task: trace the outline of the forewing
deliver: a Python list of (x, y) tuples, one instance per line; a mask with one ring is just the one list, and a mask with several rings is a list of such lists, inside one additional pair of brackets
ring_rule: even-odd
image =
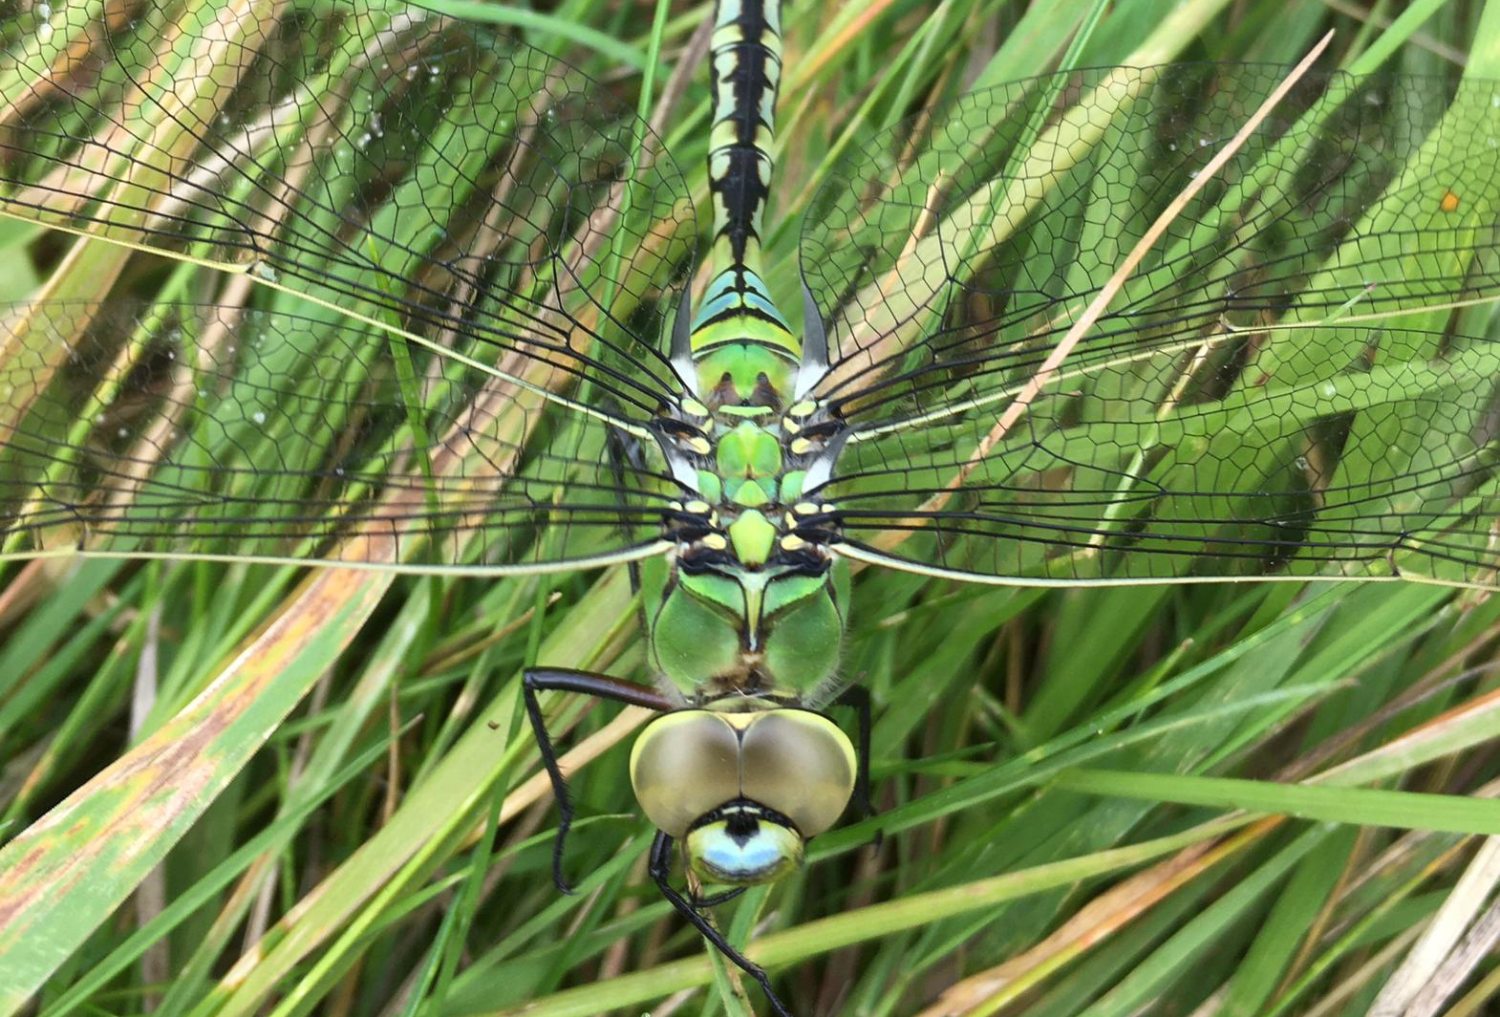
[(1500, 92), (1492, 83), (1333, 75), (1302, 83), (1178, 216), (1024, 413), (1002, 424), (1007, 408), (1154, 221), (1247, 120), (1281, 78), (1276, 69), (1186, 65), (1087, 72), (1002, 87), (925, 116), (928, 133), (902, 147), (873, 144), (818, 201), (803, 243), (804, 273), (828, 320), (833, 367), (816, 392), (853, 430), (820, 499), (854, 554), (921, 570), (991, 581), (1136, 581), (1348, 575), (1493, 582), (1496, 347), (1487, 339), (1489, 305), (1499, 290)]
[(82, 554), (279, 561), (321, 560), (423, 571), (507, 572), (569, 568), (632, 558), (657, 551), (675, 484), (651, 467), (649, 445), (627, 465), (619, 443), (632, 440), (601, 419), (560, 409), (538, 392), (507, 385), (486, 372), (424, 350), (403, 350), (389, 333), (326, 313), (319, 318), (213, 305), (161, 304), (139, 307), (54, 304), (1, 308), (8, 317), (41, 316), (45, 331), (79, 335), (55, 369), (43, 355), (19, 352), (7, 377), (11, 394), (31, 407), (0, 443), (0, 558)]
[(554, 392), (589, 381), (637, 416), (650, 415), (679, 392), (661, 349), (664, 316), (677, 304), (695, 236), (687, 187), (644, 125), (570, 67), (497, 31), (393, 0), (347, 0), (331, 5), (254, 1), (236, 5), (149, 0), (135, 5), (89, 2), (39, 6), (0, 63), (0, 212), (242, 272), (425, 342), (446, 345), (454, 332), (474, 339), (474, 358), (514, 374), (521, 370), (500, 360), (515, 353), (554, 370)]

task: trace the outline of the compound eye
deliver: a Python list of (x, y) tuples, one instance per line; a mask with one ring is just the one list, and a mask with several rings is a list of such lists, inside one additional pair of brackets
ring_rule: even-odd
[(632, 751), (630, 767), (632, 783), (640, 805), (653, 825), (675, 838), (681, 838), (695, 821), (740, 795), (740, 747), (737, 732), (723, 717), (707, 710), (682, 710), (662, 715), (651, 722), (638, 737)]
[(833, 722), (819, 714), (803, 710), (781, 709), (757, 714), (741, 734), (742, 796), (790, 819), (804, 838), (811, 838), (833, 826), (846, 807), (853, 790), (857, 769), (856, 755), (849, 739)]

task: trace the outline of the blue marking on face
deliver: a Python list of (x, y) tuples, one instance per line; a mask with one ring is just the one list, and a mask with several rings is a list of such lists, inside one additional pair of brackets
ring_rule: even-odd
[(731, 810), (731, 815), (692, 829), (687, 835), (686, 844), (690, 867), (705, 881), (742, 885), (752, 885), (777, 879), (801, 865), (804, 850), (802, 837), (793, 828), (778, 822), (753, 819), (750, 810)]
[(782, 862), (780, 846), (763, 833), (751, 838), (742, 845), (737, 843), (724, 831), (718, 829), (703, 839), (702, 846), (704, 862), (719, 872), (747, 877), (752, 877)]

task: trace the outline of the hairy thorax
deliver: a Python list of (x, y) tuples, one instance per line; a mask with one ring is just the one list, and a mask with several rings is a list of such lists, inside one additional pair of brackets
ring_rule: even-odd
[(700, 361), (700, 380), (711, 397), (707, 404), (688, 402), (681, 418), (664, 424), (662, 447), (678, 481), (698, 494), (674, 506), (675, 554), (649, 578), (661, 592), (647, 601), (653, 666), (686, 701), (699, 703), (729, 696), (804, 698), (832, 676), (838, 661), (845, 574), (830, 551), (825, 508), (803, 495), (825, 480), (839, 431), (812, 403), (785, 405), (790, 378), (781, 361), (762, 349), (726, 346)]

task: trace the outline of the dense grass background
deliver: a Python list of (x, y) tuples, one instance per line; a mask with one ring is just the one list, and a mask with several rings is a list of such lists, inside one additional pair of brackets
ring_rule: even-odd
[[(1483, 1012), (1500, 984), (1490, 953), (1500, 853), (1477, 833), (1498, 834), (1500, 700), (1493, 673), (1500, 607), (1484, 593), (1417, 586), (1233, 585), (1080, 591), (982, 590), (871, 571), (859, 576), (844, 670), (863, 676), (878, 706), (873, 750), (882, 817), (819, 838), (806, 872), (721, 911), (721, 922), (770, 968), (798, 1014), (1311, 1014)], [(555, 703), (557, 726), (588, 764), (574, 782), (581, 816), (567, 861), (583, 892), (563, 899), (549, 882), (551, 800), (517, 710), (518, 669), (534, 661), (646, 678), (625, 574), (496, 581), (402, 578), (239, 564), (9, 564), (0, 575), (0, 697), (5, 835), (20, 834), (0, 860), (0, 998), (6, 1012), (220, 1014), (543, 1014), (764, 1012), (754, 991), (744, 1003), (650, 886), (624, 763), (637, 713)], [(1103, 15), (1077, 0), (1036, 3), (796, 3), (789, 13), (772, 261), (796, 250), (796, 218), (839, 150), (932, 101), (1057, 66), (1167, 59), (1292, 61), (1332, 27), (1334, 64), (1384, 57), (1384, 67), (1455, 76), (1470, 53), (1490, 59), (1500, 35), (1482, 29), (1480, 4), (1204, 3), (1121, 2)], [(533, 44), (571, 59), (635, 107), (649, 66), (657, 96), (710, 5), (673, 5), (653, 42), (651, 4), (579, 1), (535, 13), (470, 2), (452, 9), (513, 24)], [(0, 222), (0, 296), (16, 297), (44, 284), (62, 253), (58, 239)], [(688, 90), (661, 115), (662, 134), (703, 206), (704, 69), (697, 66)], [(84, 804), (63, 826), (36, 822), (78, 788)], [(1441, 983), (1455, 993), (1445, 1003), (1418, 990)]]

